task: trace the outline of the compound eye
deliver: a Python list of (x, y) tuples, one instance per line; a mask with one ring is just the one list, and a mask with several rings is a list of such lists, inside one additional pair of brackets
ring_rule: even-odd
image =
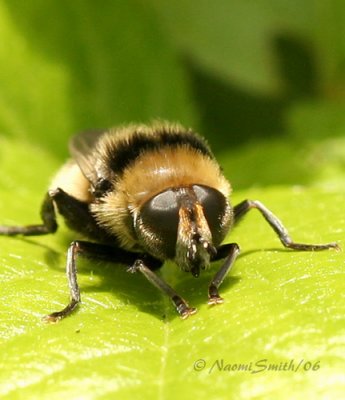
[(179, 218), (179, 206), (176, 191), (169, 189), (155, 196), (142, 206), (140, 216), (143, 226), (155, 234), (155, 236), (159, 238), (164, 245), (164, 251), (169, 258), (173, 258), (175, 255), (175, 251)]
[(193, 185), (193, 189), (200, 204), (202, 205), (205, 217), (208, 223), (212, 236), (213, 240), (213, 244), (217, 246), (224, 238), (225, 233), (224, 231), (224, 227), (222, 222), (226, 213), (227, 213), (229, 206), (227, 200), (222, 193), (217, 190), (213, 188), (201, 185)]

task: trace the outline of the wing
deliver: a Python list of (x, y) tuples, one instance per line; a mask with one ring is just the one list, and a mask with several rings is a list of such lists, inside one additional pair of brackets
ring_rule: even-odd
[(102, 135), (107, 132), (104, 130), (99, 131), (89, 131), (81, 133), (73, 137), (72, 138), (69, 144), (69, 149), (72, 156), (78, 165), (84, 176), (88, 179), (91, 184), (95, 187), (101, 179), (106, 179), (103, 176), (100, 165), (96, 162), (99, 156), (96, 145)]

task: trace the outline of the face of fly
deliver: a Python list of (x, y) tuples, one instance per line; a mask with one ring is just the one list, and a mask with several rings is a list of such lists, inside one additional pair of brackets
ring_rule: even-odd
[(221, 193), (212, 188), (195, 186), (169, 189), (155, 196), (142, 207), (135, 224), (138, 237), (142, 246), (149, 253), (161, 259), (173, 259), (180, 268), (196, 277), (199, 276), (200, 270), (207, 268), (216, 252), (216, 248), (224, 238), (230, 226), (232, 215), (229, 203)]
[(205, 269), (210, 265), (211, 256), (216, 254), (216, 250), (213, 244), (212, 235), (204, 214), (203, 208), (199, 202), (191, 202), (185, 201), (179, 210), (179, 219), (177, 235), (175, 261), (184, 271), (191, 272), (193, 276), (198, 277), (201, 269)]

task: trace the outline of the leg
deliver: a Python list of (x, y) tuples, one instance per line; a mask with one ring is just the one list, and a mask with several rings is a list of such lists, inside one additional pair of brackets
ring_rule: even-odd
[(43, 321), (53, 323), (57, 322), (61, 319), (70, 314), (77, 306), (80, 301), (80, 292), (77, 281), (76, 257), (80, 249), (80, 242), (72, 242), (68, 250), (67, 257), (66, 272), (69, 286), (70, 290), (70, 295), (71, 299), (69, 304), (62, 310), (57, 312), (52, 313), (43, 317)]
[(236, 243), (232, 243), (221, 246), (217, 249), (217, 254), (211, 261), (215, 261), (226, 257), (225, 261), (221, 267), (215, 275), (209, 285), (208, 292), (208, 304), (213, 305), (222, 303), (224, 300), (220, 296), (218, 292), (219, 287), (230, 270), (232, 266), (240, 251), (239, 247)]
[(0, 235), (5, 235), (9, 236), (22, 235), (26, 236), (43, 235), (53, 233), (57, 230), (57, 226), (53, 200), (49, 193), (47, 193), (43, 202), (41, 209), (41, 216), (43, 223), (38, 225), (18, 226), (0, 226)]
[(249, 210), (254, 208), (258, 209), (263, 216), (276, 233), (284, 246), (295, 250), (310, 251), (316, 251), (328, 249), (333, 248), (339, 251), (339, 247), (337, 243), (319, 244), (305, 244), (297, 243), (293, 242), (286, 229), (278, 218), (260, 202), (251, 200), (246, 200), (234, 207), (234, 215), (235, 223), (237, 223)]
[[(83, 241), (73, 241), (69, 247), (67, 255), (66, 270), (67, 278), (70, 291), (70, 302), (63, 310), (49, 314), (42, 319), (46, 322), (56, 322), (72, 313), (73, 311), (81, 301), (80, 290), (77, 281), (77, 271), (76, 260), (78, 255), (80, 254), (88, 258), (113, 262), (115, 261), (124, 264), (133, 264), (138, 257), (138, 254), (125, 251), (118, 248), (100, 244)], [(153, 268), (157, 268), (162, 264), (159, 261), (150, 257), (144, 255), (143, 258), (146, 258), (153, 263)]]
[(19, 226), (8, 227), (6, 226), (0, 226), (0, 235), (23, 235), (27, 236), (38, 235), (42, 235), (55, 232), (57, 228), (56, 218), (54, 206), (55, 205), (60, 214), (64, 217), (66, 223), (70, 228), (87, 236), (102, 239), (105, 235), (104, 231), (99, 227), (90, 212), (88, 204), (81, 201), (68, 194), (58, 187), (57, 189), (49, 191), (46, 195), (41, 208), (41, 216), (43, 223), (39, 225)]
[(170, 298), (180, 316), (184, 319), (193, 314), (196, 313), (196, 309), (189, 307), (186, 301), (180, 296), (176, 293), (174, 289), (170, 286), (162, 279), (154, 273), (151, 269), (146, 266), (142, 260), (138, 259), (128, 270), (133, 273), (138, 271), (142, 273), (151, 283)]
[[(49, 191), (46, 195), (41, 208), (41, 216), (43, 223), (39, 225), (17, 226), (0, 226), (0, 235), (14, 236), (17, 235), (31, 236), (36, 235), (43, 235), (56, 232), (58, 226), (56, 221), (55, 206), (60, 214), (64, 217), (66, 223), (71, 229), (81, 233), (90, 238), (101, 241), (109, 240), (107, 233), (99, 226), (90, 212), (88, 204), (77, 199), (65, 192), (61, 188)], [(116, 242), (116, 238), (112, 238), (112, 242)]]
[[(70, 195), (58, 187), (57, 189), (49, 191), (49, 193), (53, 200), (60, 215), (62, 215), (66, 223), (69, 228), (86, 236), (87, 237), (103, 243), (109, 241), (109, 235), (97, 223), (97, 222), (91, 213), (89, 208), (89, 204), (81, 201)], [(112, 238), (112, 243), (116, 243), (116, 238)]]

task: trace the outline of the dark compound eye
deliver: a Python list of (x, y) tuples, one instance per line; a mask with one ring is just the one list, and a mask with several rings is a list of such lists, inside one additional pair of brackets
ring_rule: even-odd
[[(190, 188), (172, 188), (158, 194), (148, 201), (142, 206), (139, 218), (137, 222), (137, 228), (141, 225), (145, 229), (137, 229), (138, 236), (142, 238), (144, 242), (150, 243), (151, 249), (154, 251), (153, 247), (159, 248), (159, 253), (168, 258), (174, 258), (176, 249), (177, 234), (179, 221), (179, 210), (182, 204), (185, 206), (191, 206), (191, 210), (196, 201), (200, 203), (211, 232), (213, 245), (218, 246), (223, 239), (226, 230), (222, 223), (224, 215), (228, 210), (228, 204), (224, 196), (218, 191), (212, 188), (200, 185), (194, 185)], [(159, 239), (160, 243), (155, 243), (152, 235)]]
[(143, 205), (140, 218), (143, 225), (156, 235), (161, 238), (164, 243), (164, 249), (169, 258), (173, 258), (175, 254), (175, 249), (177, 237), (177, 232), (179, 220), (179, 208), (178, 193), (172, 189), (169, 189), (153, 197), (153, 198)]
[(212, 236), (214, 245), (218, 245), (223, 240), (224, 232), (224, 227), (222, 227), (222, 222), (224, 215), (228, 209), (228, 204), (226, 199), (222, 193), (217, 190), (210, 187), (199, 185), (193, 185), (193, 189), (200, 204), (202, 205), (205, 217), (208, 223)]

